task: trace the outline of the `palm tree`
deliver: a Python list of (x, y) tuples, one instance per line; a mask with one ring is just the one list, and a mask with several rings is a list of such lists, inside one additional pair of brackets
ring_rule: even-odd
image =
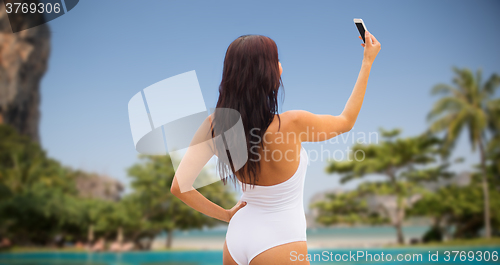
[(434, 86), (431, 93), (435, 96), (439, 94), (444, 95), (434, 105), (427, 118), (431, 123), (430, 130), (435, 133), (445, 131), (445, 146), (450, 149), (454, 146), (462, 130), (467, 128), (469, 132), (469, 139), (474, 153), (477, 145), (479, 146), (482, 176), (482, 184), (484, 204), (484, 214), (485, 238), (491, 237), (491, 228), (488, 181), (486, 167), (486, 157), (485, 146), (488, 141), (486, 133), (487, 126), (494, 117), (490, 114), (489, 107), (494, 99), (493, 98), (496, 89), (500, 83), (500, 75), (494, 74), (483, 84), (481, 69), (477, 70), (475, 75), (468, 68), (460, 69), (453, 67), (455, 74), (453, 81), (455, 86), (451, 86), (446, 84), (439, 84)]
[(487, 148), (487, 156), (491, 162), (490, 168), (495, 179), (496, 185), (499, 185), (500, 177), (500, 97), (490, 101), (488, 107), (488, 113), (490, 117), (488, 127), (491, 134), (491, 139)]

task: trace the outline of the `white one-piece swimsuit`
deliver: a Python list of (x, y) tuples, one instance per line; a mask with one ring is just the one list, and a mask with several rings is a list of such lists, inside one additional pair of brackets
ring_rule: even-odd
[[(297, 241), (306, 241), (306, 221), (303, 204), (303, 195), (305, 178), (308, 161), (307, 151), (301, 146), (300, 155), (300, 161), (297, 170), (293, 176), (284, 182), (270, 186), (248, 186), (239, 200), (246, 201), (247, 205), (236, 212), (231, 219), (229, 223), (226, 235), (226, 244), (230, 254), (237, 264), (242, 265), (248, 265), (253, 258), (264, 251), (273, 247), (284, 244)], [(244, 185), (243, 184), (238, 180), (239, 185)]]

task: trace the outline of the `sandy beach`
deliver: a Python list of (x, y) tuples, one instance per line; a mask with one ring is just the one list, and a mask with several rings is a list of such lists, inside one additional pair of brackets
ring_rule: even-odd
[[(387, 226), (380, 226), (378, 227), (344, 227), (326, 228), (308, 229), (307, 234), (308, 248), (313, 249), (318, 248), (354, 248), (358, 247), (362, 248), (379, 247), (397, 243), (394, 228)], [(225, 227), (220, 227), (203, 231), (198, 230), (190, 231), (178, 231), (174, 232), (172, 247), (178, 249), (221, 250), (224, 243), (226, 231)], [(427, 226), (410, 226), (404, 228), (405, 238), (408, 243), (412, 239), (420, 239), (428, 228)], [(155, 240), (152, 247), (154, 249), (164, 249), (166, 240), (165, 235), (160, 235)]]

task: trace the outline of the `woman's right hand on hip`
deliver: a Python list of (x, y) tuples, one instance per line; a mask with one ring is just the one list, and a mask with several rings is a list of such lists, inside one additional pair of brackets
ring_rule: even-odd
[(238, 203), (232, 208), (228, 210), (226, 210), (227, 218), (226, 218), (228, 223), (229, 223), (235, 213), (239, 210), (245, 206), (246, 206), (247, 203), (243, 201), (238, 201)]

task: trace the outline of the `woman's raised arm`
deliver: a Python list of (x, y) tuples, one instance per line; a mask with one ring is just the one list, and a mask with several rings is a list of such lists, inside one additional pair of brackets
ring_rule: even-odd
[(359, 74), (353, 90), (350, 97), (347, 102), (342, 113), (338, 116), (328, 115), (319, 115), (304, 111), (299, 110), (293, 111), (289, 111), (289, 115), (291, 115), (296, 132), (298, 132), (302, 142), (313, 142), (324, 141), (351, 130), (355, 123), (362, 105), (372, 64), (374, 60), (381, 48), (381, 45), (373, 35), (366, 31), (365, 34), (366, 44), (361, 44), (364, 48), (364, 56)]

